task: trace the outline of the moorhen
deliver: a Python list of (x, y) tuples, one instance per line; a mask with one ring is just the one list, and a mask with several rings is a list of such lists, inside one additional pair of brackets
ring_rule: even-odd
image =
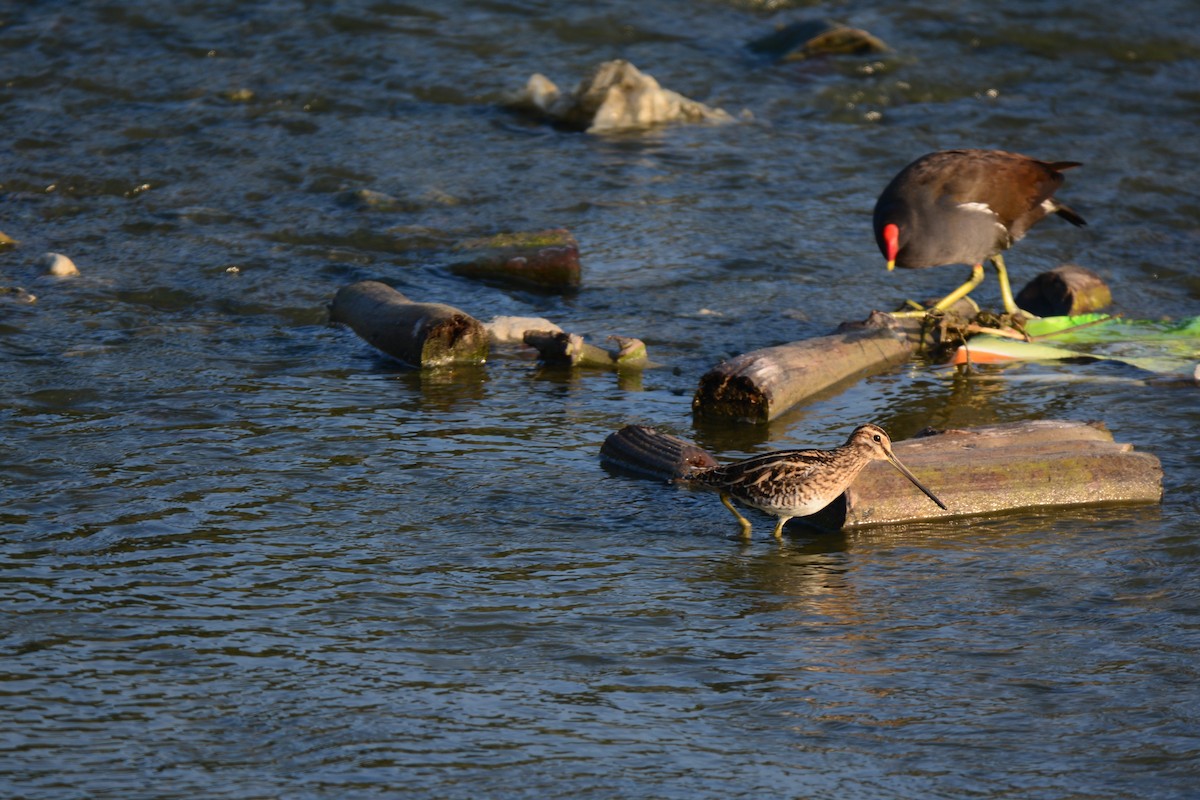
[(881, 193), (874, 210), (874, 234), (889, 268), (921, 268), (960, 263), (974, 265), (971, 279), (934, 305), (934, 310), (944, 310), (973, 290), (983, 279), (983, 262), (990, 259), (997, 269), (1005, 311), (1011, 315), (1020, 311), (1013, 297), (1001, 252), (1020, 240), (1030, 227), (1052, 212), (1079, 227), (1087, 224), (1081, 216), (1052, 197), (1063, 182), (1062, 170), (1080, 165), (1076, 162), (1047, 162), (999, 150), (959, 149), (928, 153), (905, 167)]

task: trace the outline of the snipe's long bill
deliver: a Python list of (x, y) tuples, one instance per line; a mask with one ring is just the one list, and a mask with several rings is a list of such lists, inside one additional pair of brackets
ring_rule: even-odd
[(739, 519), (744, 537), (750, 537), (751, 524), (732, 504), (733, 499), (778, 518), (773, 535), (781, 539), (784, 524), (792, 518), (811, 515), (821, 510), (845, 491), (867, 464), (876, 460), (887, 461), (941, 508), (946, 509), (946, 505), (914, 476), (893, 453), (889, 435), (875, 424), (862, 424), (854, 430), (844, 445), (830, 450), (789, 450), (772, 452), (724, 465), (695, 470), (685, 476), (685, 480), (718, 490), (723, 504)]

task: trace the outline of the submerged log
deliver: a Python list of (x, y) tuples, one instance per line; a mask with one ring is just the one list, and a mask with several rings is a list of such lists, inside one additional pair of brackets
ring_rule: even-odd
[(450, 305), (414, 302), (385, 284), (375, 281), (362, 281), (344, 287), (337, 292), (330, 309), (331, 322), (345, 325), (378, 350), (406, 364), (416, 367), (435, 367), (454, 364), (481, 364), (487, 359), (489, 344), (488, 334), (481, 322)]
[(950, 509), (944, 511), (930, 504), (887, 464), (871, 463), (841, 498), (811, 519), (816, 526), (839, 529), (953, 516), (972, 516), (1021, 509), (1116, 504), (1158, 503), (1162, 498), (1162, 468), (1157, 456), (1134, 450), (1132, 445), (1115, 442), (1110, 432), (1100, 424), (1062, 421), (1031, 421), (968, 429), (952, 429), (894, 444), (895, 455), (940, 496)]
[(601, 449), (601, 460), (606, 466), (661, 480), (670, 480), (680, 478), (693, 468), (716, 466), (718, 462), (714, 457), (702, 448), (679, 437), (659, 432), (649, 426), (629, 425), (606, 438)]
[(846, 380), (879, 372), (909, 360), (918, 343), (911, 326), (902, 326), (889, 315), (874, 312), (862, 328), (750, 352), (718, 365), (702, 376), (692, 404), (694, 416), (756, 423), (770, 421), (806, 399)]
[(1110, 289), (1096, 273), (1079, 265), (1067, 264), (1037, 275), (1017, 294), (1016, 301), (1019, 307), (1039, 316), (1071, 316), (1102, 310), (1112, 304), (1112, 295)]
[(469, 278), (557, 291), (577, 289), (581, 283), (581, 272), (578, 244), (573, 235), (565, 228), (542, 231), (501, 234), (462, 242), (455, 248), (460, 259), (449, 267), (453, 273)]
[(650, 366), (645, 345), (641, 340), (627, 337), (612, 336), (608, 338), (617, 344), (618, 350), (611, 352), (586, 342), (581, 335), (562, 332), (542, 331), (525, 331), (524, 341), (538, 350), (541, 360), (548, 364), (584, 367), (627, 368), (642, 368)]
[[(1117, 443), (1102, 424), (1071, 421), (1027, 421), (1008, 424), (935, 432), (892, 444), (897, 457), (947, 504), (947, 510), (939, 509), (887, 463), (871, 462), (843, 495), (817, 514), (790, 522), (834, 530), (955, 517), (967, 517), (1023, 509), (1160, 502), (1162, 497), (1162, 467), (1154, 455), (1135, 451), (1130, 444)], [(691, 467), (709, 465), (712, 456), (684, 440), (638, 426), (629, 426), (609, 436), (600, 451), (603, 462), (654, 478), (677, 479)]]

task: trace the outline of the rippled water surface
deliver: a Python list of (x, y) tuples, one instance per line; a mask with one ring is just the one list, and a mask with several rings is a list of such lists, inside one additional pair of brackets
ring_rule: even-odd
[[(50, 2), (0, 7), (0, 230), (20, 243), (0, 252), (0, 285), (26, 287), (37, 303), (0, 300), (0, 692), (0, 795), (17, 798), (714, 797), (911, 798), (1169, 798), (1190, 796), (1200, 776), (1200, 477), (1198, 392), (1110, 363), (1016, 367), (965, 377), (922, 363), (872, 378), (757, 427), (694, 425), (689, 404), (700, 375), (724, 357), (817, 334), (878, 307), (950, 290), (956, 268), (886, 274), (870, 233), (870, 209), (881, 186), (912, 157), (946, 146), (1000, 147), (1083, 164), (1059, 194), (1092, 223), (1082, 230), (1047, 219), (1007, 259), (1018, 284), (1063, 261), (1085, 264), (1112, 284), (1118, 310), (1136, 320), (1199, 314), (1200, 14), (1193, 2), (840, 3), (664, 2)], [(1162, 506), (1036, 512), (821, 536), (797, 527), (777, 545), (763, 516), (749, 545), (716, 498), (604, 471), (597, 456), (603, 438), (628, 422), (653, 424), (731, 457), (786, 446), (833, 446), (859, 421), (877, 420), (902, 439), (923, 428), (1047, 418), (1098, 419), (1165, 466)], [(484, 367), (420, 374), (385, 361), (349, 332), (326, 326), (326, 305), (341, 285), (383, 279), (415, 299), (451, 303), (476, 316), (543, 315), (598, 342), (611, 333), (643, 337), (660, 367), (639, 377), (546, 369), (518, 349), (499, 349)], [(625, 57), (670, 88), (734, 113), (735, 125), (670, 128), (603, 138), (555, 130), (505, 111), (504, 98), (537, 71), (568, 87), (596, 62)], [(486, 233), (567, 226), (580, 241), (585, 284), (568, 297), (509, 290), (456, 277), (446, 269), (454, 242)], [(744, 45), (782, 21), (837, 17), (884, 38), (892, 52), (786, 65), (758, 59)], [(83, 275), (63, 282), (40, 277), (34, 262), (45, 251), (68, 253)], [(362, 188), (398, 199), (374, 211), (344, 201)], [(993, 279), (976, 296), (995, 305)]]

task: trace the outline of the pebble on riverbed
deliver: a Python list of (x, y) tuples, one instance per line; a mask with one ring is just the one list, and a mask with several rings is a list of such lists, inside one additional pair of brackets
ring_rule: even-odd
[(37, 267), (46, 275), (58, 278), (77, 276), (80, 272), (72, 260), (67, 256), (60, 253), (49, 252), (42, 255), (37, 262)]
[(772, 33), (751, 42), (748, 46), (753, 52), (783, 61), (797, 61), (824, 55), (853, 55), (886, 52), (888, 48), (884, 42), (866, 31), (827, 20), (804, 20), (780, 27)]
[(729, 122), (734, 119), (726, 112), (687, 98), (673, 91), (662, 88), (654, 77), (640, 71), (630, 62), (618, 59), (601, 63), (569, 93), (564, 93), (551, 81), (540, 73), (533, 74), (523, 89), (514, 96), (510, 104), (514, 108), (547, 117), (556, 123), (572, 129), (595, 134), (643, 128), (674, 122)]

